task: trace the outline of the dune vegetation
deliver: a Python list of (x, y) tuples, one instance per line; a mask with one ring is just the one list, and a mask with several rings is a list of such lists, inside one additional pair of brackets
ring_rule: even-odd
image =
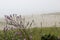
[[(27, 22), (26, 24), (25, 20), (26, 19), (20, 16), (22, 15), (14, 17), (14, 14), (13, 16), (11, 15), (9, 16), (5, 15), (6, 24), (5, 22), (6, 25), (3, 30), (0, 30), (0, 40), (59, 40), (60, 32), (60, 27), (47, 27), (41, 28), (43, 27), (39, 28), (37, 27), (31, 28), (32, 24), (33, 24), (34, 20), (31, 20), (31, 23)], [(9, 28), (8, 25), (13, 25), (13, 27)]]

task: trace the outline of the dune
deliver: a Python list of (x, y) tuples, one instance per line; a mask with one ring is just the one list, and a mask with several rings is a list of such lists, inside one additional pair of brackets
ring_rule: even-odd
[[(27, 21), (31, 22), (33, 19), (34, 21), (32, 25), (32, 27), (42, 27), (40, 26), (45, 27), (52, 27), (57, 26), (55, 27), (60, 27), (60, 12), (56, 12), (58, 13), (54, 13), (44, 14), (38, 14), (28, 15), (22, 16), (25, 17), (25, 22), (29, 22)], [(3, 29), (5, 25), (5, 20), (4, 19), (0, 19), (0, 29)]]

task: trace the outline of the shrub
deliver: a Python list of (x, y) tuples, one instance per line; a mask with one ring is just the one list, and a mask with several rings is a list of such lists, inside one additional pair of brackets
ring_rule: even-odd
[(43, 35), (41, 38), (41, 40), (59, 40), (57, 39), (59, 38), (54, 35), (49, 34), (47, 35)]
[[(9, 16), (5, 15), (6, 24), (6, 28), (4, 28), (4, 32), (6, 36), (5, 38), (6, 40), (7, 35), (9, 35), (7, 32), (10, 28), (7, 27), (8, 23), (10, 25), (14, 25), (12, 26), (16, 27), (17, 31), (12, 35), (10, 33), (10, 36), (8, 36), (14, 39), (15, 40), (19, 40), (17, 39), (21, 40), (19, 39), (24, 40), (32, 40), (32, 37), (30, 28), (34, 20), (33, 19), (31, 23), (27, 22), (26, 24), (25, 19), (26, 18), (24, 18), (20, 15), (18, 16), (13, 14), (13, 16), (11, 15)], [(28, 30), (25, 29), (29, 28), (29, 33)], [(14, 29), (13, 27), (12, 31)], [(13, 37), (13, 36), (14, 36), (15, 37)], [(12, 36), (12, 37), (11, 37), (11, 36)]]

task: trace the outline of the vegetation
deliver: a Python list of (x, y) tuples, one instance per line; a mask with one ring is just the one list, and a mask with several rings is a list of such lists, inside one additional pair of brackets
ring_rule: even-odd
[[(30, 22), (28, 22), (27, 23), (25, 22), (25, 18), (21, 17), (21, 15), (20, 16), (17, 16), (16, 15), (14, 16), (14, 15), (12, 16), (11, 14), (10, 16), (5, 15), (5, 19), (6, 19), (6, 27), (4, 28), (5, 29), (0, 31), (0, 40), (58, 40), (58, 38), (60, 36), (60, 28), (57, 28), (57, 27), (50, 27), (50, 28), (38, 28), (36, 27), (36, 28), (31, 28), (32, 24), (33, 24), (34, 20), (31, 21), (31, 23)], [(11, 28), (8, 28), (8, 26), (7, 25), (13, 25), (14, 27)], [(15, 16), (16, 16), (16, 17)], [(14, 28), (15, 27), (15, 28)]]
[[(32, 32), (31, 31), (32, 39), (30, 40), (41, 40), (41, 37), (48, 37), (50, 34), (51, 38), (53, 35), (55, 39), (56, 38), (60, 35), (60, 32), (57, 32), (57, 30), (55, 31), (54, 27), (53, 30), (54, 28), (53, 32), (51, 29), (53, 28), (47, 28), (49, 29), (45, 28), (42, 28), (42, 34), (41, 32), (41, 28), (31, 28)], [(18, 40), (22, 39), (23, 40), (24, 38), (25, 37), (21, 34), (17, 32), (21, 32), (16, 29), (17, 30), (15, 30), (9, 30), (5, 32), (4, 30), (0, 31), (0, 40)], [(28, 29), (27, 33), (30, 34), (30, 32), (28, 28), (27, 31)], [(60, 28), (58, 28), (59, 29), (60, 31)]]

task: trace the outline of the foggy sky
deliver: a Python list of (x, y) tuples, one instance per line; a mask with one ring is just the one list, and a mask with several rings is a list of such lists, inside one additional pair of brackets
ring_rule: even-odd
[(26, 15), (29, 14), (27, 15), (32, 14), (39, 14), (43, 13), (56, 12), (60, 12), (60, 0), (0, 0), (0, 15), (1, 17), (6, 14), (8, 15), (14, 13), (19, 14)]

